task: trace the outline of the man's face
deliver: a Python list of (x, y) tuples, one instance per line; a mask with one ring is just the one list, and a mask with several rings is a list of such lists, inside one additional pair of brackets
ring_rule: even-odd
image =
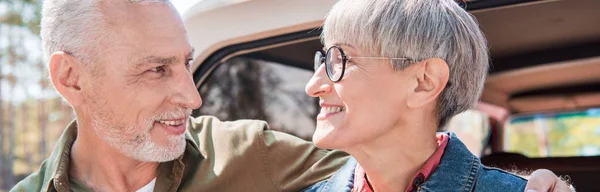
[(158, 162), (170, 161), (180, 156), (183, 152), (186, 144), (184, 136), (187, 121), (192, 109), (198, 108), (201, 104), (201, 99), (194, 85), (189, 66), (193, 51), (188, 41), (186, 32), (177, 12), (171, 6), (150, 4), (146, 5), (132, 5), (124, 3), (120, 5), (111, 4), (105, 6), (106, 15), (110, 25), (106, 30), (114, 34), (99, 55), (98, 62), (92, 64), (88, 71), (89, 85), (92, 89), (87, 89), (84, 107), (96, 134), (111, 146), (119, 150), (125, 155), (141, 161)]

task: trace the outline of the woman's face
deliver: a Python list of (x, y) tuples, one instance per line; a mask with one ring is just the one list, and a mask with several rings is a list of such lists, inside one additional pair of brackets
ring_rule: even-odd
[[(319, 97), (321, 109), (317, 117), (316, 131), (313, 136), (313, 140), (318, 147), (334, 149), (343, 149), (362, 143), (372, 141), (385, 134), (402, 121), (402, 117), (407, 108), (405, 102), (411, 82), (406, 70), (398, 71), (394, 70), (389, 59), (355, 58), (347, 61), (345, 72), (342, 79), (335, 83), (330, 80), (326, 74), (325, 65), (320, 66), (310, 80), (305, 89), (306, 93), (313, 97)], [(347, 57), (380, 57), (377, 55), (367, 54), (355, 45), (350, 44), (333, 42), (327, 43), (325, 49), (336, 45), (342, 48)]]

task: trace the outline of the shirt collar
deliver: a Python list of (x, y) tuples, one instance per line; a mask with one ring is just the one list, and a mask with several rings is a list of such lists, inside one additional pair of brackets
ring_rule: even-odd
[[(56, 191), (70, 191), (69, 178), (70, 155), (72, 146), (77, 136), (77, 123), (75, 119), (68, 125), (58, 141), (53, 151), (47, 161), (47, 171), (52, 174), (49, 180), (43, 184), (45, 191), (53, 191), (52, 188), (56, 189)], [(183, 175), (183, 157), (190, 149), (195, 153), (201, 153), (189, 130), (191, 121), (189, 119), (187, 125), (188, 129), (185, 133), (185, 137), (187, 142), (184, 154), (175, 160), (167, 163), (178, 162), (171, 168), (175, 169), (171, 172), (174, 174), (179, 174)], [(182, 181), (174, 182), (178, 184)], [(161, 163), (161, 166), (165, 163)]]
[(449, 136), (449, 140), (444, 153), (438, 166), (437, 166), (435, 171), (430, 174), (427, 181), (421, 185), (421, 189), (428, 191), (443, 191), (451, 189), (461, 189), (465, 190), (468, 189), (472, 190), (473, 183), (475, 183), (481, 164), (479, 158), (472, 154), (464, 144), (458, 139), (457, 135), (451, 132), (443, 132)]
[(439, 164), (446, 147), (448, 143), (449, 137), (446, 133), (441, 133), (436, 135), (436, 142), (438, 146), (436, 150), (419, 170), (415, 176), (411, 179), (410, 186), (406, 190), (406, 192), (413, 191), (417, 191), (416, 189), (429, 177), (431, 173), (435, 171), (435, 170)]

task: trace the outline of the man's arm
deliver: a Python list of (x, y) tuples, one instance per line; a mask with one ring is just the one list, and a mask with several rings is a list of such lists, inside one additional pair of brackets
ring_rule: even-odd
[(45, 173), (45, 165), (46, 161), (44, 161), (40, 167), (40, 170), (28, 176), (24, 179), (19, 182), (14, 186), (10, 190), (10, 192), (16, 192), (37, 191), (41, 191), (45, 181), (44, 177)]
[(313, 184), (328, 178), (340, 168), (346, 162), (348, 154), (338, 151), (334, 151), (319, 149), (312, 143), (303, 140), (294, 136), (284, 133), (270, 130), (266, 130), (259, 133), (259, 137), (262, 147), (261, 152), (265, 160), (267, 171), (271, 178), (273, 185), (281, 191), (299, 191)]

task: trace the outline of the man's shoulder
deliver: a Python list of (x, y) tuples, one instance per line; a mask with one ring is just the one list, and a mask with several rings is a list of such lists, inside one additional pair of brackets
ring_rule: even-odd
[(35, 191), (40, 191), (43, 184), (43, 176), (38, 173), (33, 173), (35, 174), (30, 175), (15, 185), (10, 191), (12, 192), (16, 192)]
[(44, 174), (50, 171), (46, 170), (45, 162), (40, 166), (40, 170), (37, 171), (28, 176), (24, 179), (17, 183), (10, 191), (12, 192), (16, 192), (37, 191), (43, 191), (41, 190), (45, 184), (49, 182), (50, 178), (47, 178), (46, 174)]

